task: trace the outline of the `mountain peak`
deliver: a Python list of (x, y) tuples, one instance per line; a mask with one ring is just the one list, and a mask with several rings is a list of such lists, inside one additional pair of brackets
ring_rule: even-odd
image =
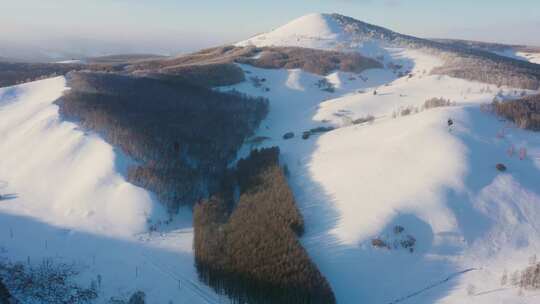
[(299, 17), (267, 33), (261, 34), (236, 44), (242, 46), (252, 45), (257, 46), (294, 46), (316, 48), (326, 48), (327, 43), (338, 41), (343, 38), (344, 33), (343, 28), (336, 20), (332, 14), (313, 13)]
[(334, 50), (339, 49), (372, 49), (384, 44), (391, 42), (397, 38), (402, 36), (390, 30), (363, 22), (350, 17), (335, 13), (315, 13), (302, 16), (287, 23), (267, 33), (261, 34), (236, 44), (238, 46), (255, 46), (259, 47), (270, 46), (280, 46), (299, 47)]

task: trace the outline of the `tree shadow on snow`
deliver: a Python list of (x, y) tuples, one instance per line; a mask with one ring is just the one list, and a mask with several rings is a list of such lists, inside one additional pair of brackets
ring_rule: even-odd
[[(513, 144), (525, 141), (536, 146), (540, 146), (540, 139), (534, 132), (522, 130), (512, 126), (509, 133), (503, 137), (498, 137), (497, 133), (508, 126), (507, 122), (501, 121), (494, 115), (480, 111), (478, 107), (468, 107), (463, 109), (468, 117), (468, 129), (474, 130), (474, 134), (467, 132), (458, 133), (458, 137), (468, 148), (468, 163), (469, 173), (464, 182), (467, 189), (465, 193), (450, 193), (448, 197), (448, 206), (452, 208), (463, 230), (465, 240), (470, 244), (484, 235), (492, 228), (493, 222), (485, 215), (480, 213), (473, 205), (473, 200), (501, 174), (510, 174), (515, 181), (530, 191), (538, 188), (537, 182), (540, 178), (540, 171), (535, 167), (533, 160), (529, 157), (523, 160), (519, 159), (518, 153), (519, 145), (513, 155), (509, 157), (508, 150)], [(498, 171), (495, 167), (497, 163), (503, 163), (508, 169), (503, 173)], [(456, 121), (458, 125), (463, 122)]]
[[(312, 259), (330, 283), (339, 303), (389, 303), (415, 292), (458, 271), (452, 264), (442, 259), (438, 260), (427, 256), (434, 252), (433, 243), (434, 235), (430, 226), (414, 215), (400, 212), (374, 237), (393, 235), (395, 226), (404, 226), (404, 236), (411, 235), (417, 240), (414, 252), (401, 248), (396, 249), (374, 248), (371, 244), (371, 238), (362, 241), (358, 244), (345, 244), (331, 232), (338, 224), (341, 216), (333, 205), (334, 198), (326, 192), (320, 184), (312, 179), (310, 172), (310, 159), (304, 159), (295, 163), (285, 150), (283, 157), (291, 170), (290, 184), (293, 189), (297, 203), (305, 219), (306, 233), (300, 240)], [(413, 298), (410, 303), (431, 303), (447, 294), (453, 286), (451, 281), (443, 285), (434, 287)], [(294, 149), (302, 149), (301, 154), (311, 156), (317, 148), (317, 138), (311, 138), (301, 142), (301, 146)], [(370, 198), (359, 198), (359, 201), (366, 201)], [(405, 238), (393, 238), (399, 241)]]
[(41, 222), (33, 218), (9, 214), (0, 212), (0, 221), (3, 233), (0, 234), (0, 243), (4, 249), (0, 256), (12, 262), (30, 263), (34, 266), (49, 258), (66, 263), (73, 263), (80, 272), (74, 279), (81, 285), (90, 286), (91, 282), (101, 281), (99, 289), (99, 302), (106, 302), (112, 296), (125, 299), (138, 290), (145, 291), (148, 302), (155, 303), (219, 303), (219, 297), (203, 284), (198, 283), (191, 248), (178, 249), (169, 247), (161, 247), (148, 242), (109, 237), (55, 226)]

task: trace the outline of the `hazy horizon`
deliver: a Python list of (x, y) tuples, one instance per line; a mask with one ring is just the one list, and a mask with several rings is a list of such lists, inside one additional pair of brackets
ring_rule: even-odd
[(243, 0), (234, 0), (224, 3), (160, 0), (155, 1), (141, 0), (100, 0), (89, 2), (61, 0), (42, 1), (36, 0), (6, 1), (0, 0), (3, 8), (0, 12), (0, 46), (0, 56), (11, 53), (30, 52), (29, 48), (44, 49), (53, 53), (60, 50), (67, 53), (91, 55), (101, 55), (117, 53), (152, 53), (173, 55), (215, 45), (230, 43), (245, 39), (255, 34), (268, 31), (305, 14), (317, 12), (326, 13), (340, 13), (405, 34), (428, 38), (448, 38), (540, 46), (540, 36), (536, 33), (540, 25), (540, 4), (532, 0), (518, 0), (510, 2), (480, 0), (470, 3), (464, 0), (436, 2), (425, 0), (321, 0), (313, 1), (303, 0), (292, 3), (282, 0), (274, 0), (271, 6), (263, 7), (259, 4)]

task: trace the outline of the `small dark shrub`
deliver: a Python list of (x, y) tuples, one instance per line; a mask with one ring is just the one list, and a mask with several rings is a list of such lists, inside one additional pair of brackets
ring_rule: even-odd
[(396, 225), (396, 227), (395, 225), (393, 229), (394, 233), (395, 234), (399, 234), (403, 232), (405, 230), (404, 227), (400, 226), (401, 225)]
[(320, 126), (322, 127), (318, 127), (310, 129), (309, 131), (311, 134), (322, 133), (328, 132), (334, 130), (334, 127), (328, 127)]
[(539, 290), (540, 288), (540, 263), (537, 263), (532, 265), (528, 267), (523, 271), (521, 272), (521, 276), (519, 280), (519, 286), (522, 288), (529, 290)]
[(335, 86), (325, 78), (324, 78), (317, 81), (316, 86), (322, 90), (327, 92), (334, 93), (335, 91)]
[(407, 235), (406, 239), (405, 239), (400, 242), (401, 246), (405, 249), (409, 249), (414, 247), (416, 243), (416, 239), (412, 236), (411, 235)]
[(424, 109), (427, 109), (439, 107), (444, 107), (452, 105), (451, 101), (443, 98), (430, 98), (424, 102)]
[(356, 125), (359, 124), (368, 123), (372, 123), (375, 119), (375, 117), (371, 115), (367, 115), (367, 116), (356, 119), (351, 122)]
[(403, 116), (407, 116), (411, 114), (413, 110), (411, 107), (405, 107), (407, 108), (403, 108), (400, 112), (400, 115)]
[(288, 139), (294, 138), (294, 132), (288, 132), (283, 135), (283, 139), (287, 140)]
[(389, 247), (385, 241), (379, 238), (375, 238), (374, 240), (373, 238), (371, 242), (372, 246), (379, 248), (386, 248), (388, 249)]

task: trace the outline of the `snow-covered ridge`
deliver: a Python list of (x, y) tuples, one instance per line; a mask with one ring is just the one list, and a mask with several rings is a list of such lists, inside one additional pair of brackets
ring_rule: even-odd
[(420, 39), (399, 34), (387, 29), (363, 22), (352, 18), (337, 14), (325, 14), (317, 13), (303, 16), (296, 19), (276, 29), (237, 43), (236, 46), (255, 46), (259, 47), (270, 46), (282, 46), (311, 48), (327, 50), (357, 51), (366, 56), (375, 58), (384, 55), (384, 46), (388, 46), (400, 39), (410, 42), (415, 41)]
[(96, 135), (86, 134), (77, 128), (76, 124), (61, 121), (57, 106), (53, 104), (66, 88), (64, 77), (56, 78), (30, 83), (13, 88), (3, 89), (3, 95), (12, 90), (16, 92), (8, 104), (0, 104), (0, 139), (0, 179), (8, 184), (2, 191), (12, 193), (18, 197), (7, 206), (21, 211), (21, 204), (26, 215), (39, 217), (56, 225), (68, 226), (110, 234), (132, 234), (146, 230), (147, 219), (151, 217), (155, 211), (160, 212), (147, 192), (126, 182), (124, 178), (115, 171), (116, 156), (112, 147)]
[[(67, 89), (64, 77), (58, 77), (0, 89), (0, 226), (5, 233), (0, 233), (0, 262), (22, 262), (36, 267), (45, 259), (74, 266), (81, 273), (74, 278), (81, 286), (88, 287), (93, 283), (99, 282), (97, 303), (109, 303), (110, 297), (127, 298), (137, 290), (146, 292), (148, 303), (219, 303), (219, 297), (197, 280), (192, 250), (193, 235), (190, 210), (182, 209), (174, 221), (165, 227), (159, 223), (167, 219), (164, 209), (148, 191), (127, 182), (119, 169), (120, 163), (126, 161), (114, 148), (98, 136), (81, 130), (74, 123), (62, 121), (54, 102)], [(150, 224), (158, 229), (152, 233), (147, 230)], [(15, 294), (25, 303), (31, 299)]]

